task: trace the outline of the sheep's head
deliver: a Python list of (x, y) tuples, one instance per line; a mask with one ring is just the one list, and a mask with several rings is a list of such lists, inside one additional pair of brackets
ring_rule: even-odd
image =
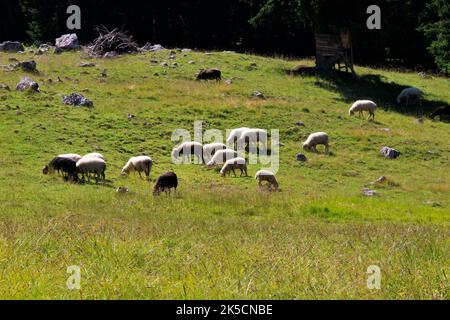
[(308, 151), (310, 150), (309, 145), (306, 143), (304, 143), (303, 146), (303, 150)]
[(397, 103), (400, 104), (402, 100), (401, 96), (398, 96), (397, 99)]
[(43, 174), (46, 175), (49, 173), (49, 167), (47, 166), (45, 166), (42, 171)]
[(125, 168), (123, 170), (122, 168), (121, 175), (124, 176), (129, 174), (129, 169)]
[(354, 116), (355, 112), (353, 110), (349, 110), (349, 116)]

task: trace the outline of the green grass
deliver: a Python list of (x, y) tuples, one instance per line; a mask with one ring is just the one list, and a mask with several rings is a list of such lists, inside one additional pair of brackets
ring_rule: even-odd
[[(427, 120), (420, 125), (410, 113), (403, 113), (394, 106), (395, 95), (402, 86), (417, 86), (426, 93), (425, 109), (450, 102), (450, 80), (445, 78), (422, 79), (415, 74), (356, 67), (359, 78), (354, 80), (343, 77), (287, 76), (285, 70), (299, 64), (312, 65), (312, 61), (296, 61), (231, 53), (213, 52), (210, 56), (200, 52), (178, 53), (178, 68), (162, 67), (149, 60), (166, 61), (169, 51), (127, 56), (109, 60), (95, 60), (96, 68), (79, 68), (80, 53), (46, 54), (41, 56), (0, 54), (0, 65), (9, 64), (11, 56), (21, 60), (32, 58), (38, 62), (39, 75), (29, 75), (41, 85), (41, 93), (35, 94), (0, 90), (0, 298), (125, 299), (322, 299), (326, 298), (415, 299), (448, 299), (450, 198), (449, 123)], [(170, 159), (172, 131), (178, 127), (192, 131), (195, 120), (203, 120), (203, 129), (227, 129), (246, 126), (280, 130), (280, 168), (277, 176), (283, 192), (272, 194), (260, 193), (253, 178), (221, 178), (217, 171), (193, 165), (174, 166)], [(73, 152), (82, 154), (98, 150), (108, 158), (107, 185), (66, 184), (59, 176), (42, 176), (41, 169), (56, 154)], [(307, 153), (309, 162), (299, 163), (294, 159), (307, 135), (317, 131), (327, 131), (331, 140), (331, 155)], [(121, 177), (120, 170), (131, 155), (148, 154), (155, 160), (150, 183), (137, 176)], [(153, 198), (151, 191), (156, 177), (171, 168), (178, 173), (180, 185), (177, 196)], [(355, 98), (373, 98), (381, 107), (374, 122), (348, 117), (347, 110)], [(219, 67), (225, 79), (236, 77), (232, 85), (192, 81), (200, 67)], [(79, 92), (95, 102), (93, 110), (62, 105), (62, 95)], [(374, 291), (366, 289), (367, 269), (372, 264), (381, 266), (383, 288)], [(71, 265), (81, 266), (81, 291), (71, 291), (66, 288), (66, 268)], [(391, 184), (372, 186), (379, 194), (372, 198), (362, 196), (362, 188), (382, 175), (387, 176)], [(25, 73), (0, 71), (0, 82), (13, 88)], [(379, 156), (379, 149), (385, 145), (399, 149), (403, 155), (391, 161)], [(132, 193), (120, 196), (114, 191), (117, 186), (127, 186)], [(255, 89), (263, 92), (268, 99), (260, 100), (250, 97)], [(249, 174), (253, 176), (261, 165), (250, 165)], [(99, 77), (102, 69), (107, 69), (107, 78)], [(295, 126), (296, 121), (305, 121), (306, 127)], [(249, 72), (251, 62), (256, 62), (257, 69)], [(127, 112), (137, 116), (128, 121)], [(440, 204), (431, 207), (427, 201)]]

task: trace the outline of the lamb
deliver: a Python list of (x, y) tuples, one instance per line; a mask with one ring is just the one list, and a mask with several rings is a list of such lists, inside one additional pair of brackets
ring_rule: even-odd
[(88, 181), (90, 181), (90, 173), (95, 174), (97, 184), (100, 179), (105, 180), (106, 163), (103, 159), (96, 157), (84, 157), (76, 163), (77, 173), (82, 174), (83, 181), (85, 181), (85, 175), (89, 176), (88, 177)]
[(83, 158), (99, 158), (103, 160), (105, 160), (104, 156), (102, 154), (98, 153), (93, 152), (95, 153), (90, 153), (83, 156)]
[(197, 161), (196, 164), (200, 164), (204, 163), (203, 152), (203, 148), (202, 144), (194, 141), (188, 141), (190, 142), (185, 142), (174, 148), (172, 152), (172, 159), (178, 159), (182, 154), (185, 159), (193, 155), (195, 156)]
[(218, 69), (201, 69), (198, 75), (197, 76), (196, 80), (213, 80), (220, 81), (221, 79), (221, 71)]
[(232, 130), (229, 135), (226, 141), (226, 144), (231, 147), (233, 147), (236, 149), (238, 140), (241, 136), (243, 131), (250, 129), (246, 127), (241, 127), (243, 128), (237, 128)]
[(43, 168), (43, 174), (47, 174), (52, 173), (55, 171), (62, 172), (63, 178), (67, 179), (71, 178), (72, 180), (77, 181), (77, 177), (76, 162), (73, 160), (68, 158), (60, 157), (55, 157), (48, 165)]
[(369, 114), (368, 120), (372, 117), (373, 121), (375, 118), (375, 110), (377, 109), (377, 105), (372, 101), (368, 100), (358, 100), (353, 104), (349, 110), (349, 115), (352, 116), (357, 112), (359, 112), (359, 116), (361, 117), (362, 116), (364, 111), (367, 111)]
[(254, 128), (255, 129), (248, 129), (243, 131), (238, 141), (238, 145), (241, 146), (248, 144), (249, 147), (254, 144), (254, 145), (258, 145), (260, 142), (262, 145), (264, 149), (267, 144), (267, 132), (266, 130)]
[(171, 189), (174, 188), (176, 193), (176, 191), (178, 186), (178, 180), (177, 175), (173, 172), (167, 172), (158, 178), (154, 188), (153, 193), (155, 195), (160, 195), (161, 192), (165, 192), (170, 194), (171, 193)]
[(401, 91), (401, 92), (397, 98), (397, 103), (399, 104), (403, 102), (401, 101), (406, 101), (406, 106), (407, 106), (414, 101), (414, 102), (418, 101), (420, 106), (422, 106), (422, 96), (423, 96), (422, 92), (418, 89), (414, 87), (410, 87)]
[(211, 160), (207, 163), (207, 167), (211, 167), (218, 164), (223, 164), (228, 160), (239, 157), (238, 156), (238, 154), (235, 150), (231, 149), (223, 149), (225, 150), (220, 150), (215, 153)]
[(229, 175), (231, 171), (232, 171), (235, 177), (236, 177), (235, 169), (240, 169), (241, 173), (241, 178), (245, 172), (245, 176), (248, 176), (247, 169), (247, 167), (245, 159), (241, 157), (237, 157), (226, 161), (220, 172), (221, 176), (223, 177), (228, 174)]
[(303, 144), (303, 149), (306, 151), (311, 151), (318, 152), (316, 147), (318, 146), (316, 145), (325, 145), (325, 153), (328, 153), (329, 149), (329, 137), (327, 133), (323, 132), (318, 132), (310, 135), (307, 139)]
[(217, 151), (227, 149), (227, 147), (225, 144), (221, 143), (212, 143), (203, 146), (203, 157), (206, 163), (206, 159), (210, 160), (215, 154)]
[(272, 186), (273, 187), (275, 191), (279, 191), (279, 185), (274, 173), (270, 171), (265, 170), (261, 170), (256, 173), (255, 177), (258, 181), (259, 189), (261, 190), (263, 186), (262, 182), (265, 181), (267, 182), (267, 186), (269, 190), (272, 190)]
[(450, 107), (448, 106), (443, 106), (436, 108), (429, 116), (429, 118), (433, 119), (438, 116), (439, 116), (441, 122), (442, 120), (442, 116), (450, 116)]
[(138, 172), (140, 177), (142, 178), (141, 174), (143, 171), (148, 179), (153, 163), (153, 162), (151, 158), (147, 156), (136, 156), (138, 157), (134, 157), (130, 158), (122, 170), (122, 175), (127, 175), (131, 172)]

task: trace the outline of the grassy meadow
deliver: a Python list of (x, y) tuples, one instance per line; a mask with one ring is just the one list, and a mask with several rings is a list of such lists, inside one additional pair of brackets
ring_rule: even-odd
[[(41, 55), (0, 53), (0, 65), (9, 65), (12, 59), (37, 61), (38, 74), (0, 69), (0, 84), (7, 84), (12, 90), (0, 89), (0, 299), (57, 299), (448, 299), (450, 266), (450, 136), (449, 123), (429, 120), (417, 121), (414, 110), (401, 110), (395, 104), (395, 97), (405, 86), (416, 86), (425, 92), (424, 111), (450, 103), (450, 79), (438, 77), (423, 80), (416, 73), (356, 67), (357, 79), (343, 76), (319, 77), (314, 75), (290, 76), (285, 71), (300, 64), (313, 65), (313, 61), (263, 57), (229, 52), (177, 52), (177, 60), (168, 60), (169, 50), (126, 56), (112, 59), (88, 59), (80, 52)], [(203, 128), (224, 130), (244, 126), (280, 130), (280, 167), (277, 175), (282, 191), (278, 193), (259, 192), (254, 175), (263, 165), (249, 165), (249, 178), (220, 177), (219, 172), (196, 165), (175, 165), (171, 163), (172, 133), (177, 127), (193, 132), (194, 121), (203, 121)], [(56, 154), (69, 153), (83, 154), (95, 151), (105, 154), (108, 164), (106, 184), (72, 184), (63, 181), (60, 176), (43, 176), (42, 169)], [(305, 153), (309, 160), (303, 164), (295, 158), (308, 134), (322, 130), (329, 134), (331, 155)], [(137, 176), (121, 177), (120, 170), (130, 156), (148, 154), (154, 161), (150, 182)], [(152, 190), (157, 175), (173, 169), (180, 179), (177, 195), (153, 197)], [(380, 105), (374, 122), (347, 116), (352, 100), (368, 98)], [(233, 84), (192, 81), (199, 68), (220, 67), (224, 80), (233, 78)], [(62, 95), (78, 92), (94, 102), (94, 108), (75, 108), (62, 104)], [(379, 265), (382, 275), (381, 290), (369, 290), (366, 285), (369, 265)], [(81, 290), (67, 290), (67, 266), (78, 265), (81, 269)], [(41, 93), (16, 92), (15, 85), (26, 74), (40, 84)], [(380, 148), (387, 145), (403, 153), (397, 160), (388, 160), (379, 155)], [(378, 192), (374, 197), (363, 197), (362, 190), (366, 186)], [(114, 190), (120, 186), (128, 187), (131, 193), (120, 195)], [(368, 185), (381, 176), (387, 176), (388, 183)], [(81, 61), (95, 62), (96, 68), (80, 68)], [(266, 100), (251, 97), (255, 89), (265, 94)], [(304, 128), (295, 124), (304, 121)], [(170, 66), (160, 66), (166, 60)]]

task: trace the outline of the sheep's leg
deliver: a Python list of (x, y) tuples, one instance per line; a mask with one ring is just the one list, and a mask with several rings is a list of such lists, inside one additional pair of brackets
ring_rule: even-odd
[(235, 169), (233, 168), (232, 167), (232, 171), (234, 175), (235, 178), (236, 176)]
[(138, 171), (140, 178), (141, 180), (142, 178), (141, 171)]
[(328, 154), (329, 152), (329, 146), (327, 143), (325, 146), (325, 153)]

